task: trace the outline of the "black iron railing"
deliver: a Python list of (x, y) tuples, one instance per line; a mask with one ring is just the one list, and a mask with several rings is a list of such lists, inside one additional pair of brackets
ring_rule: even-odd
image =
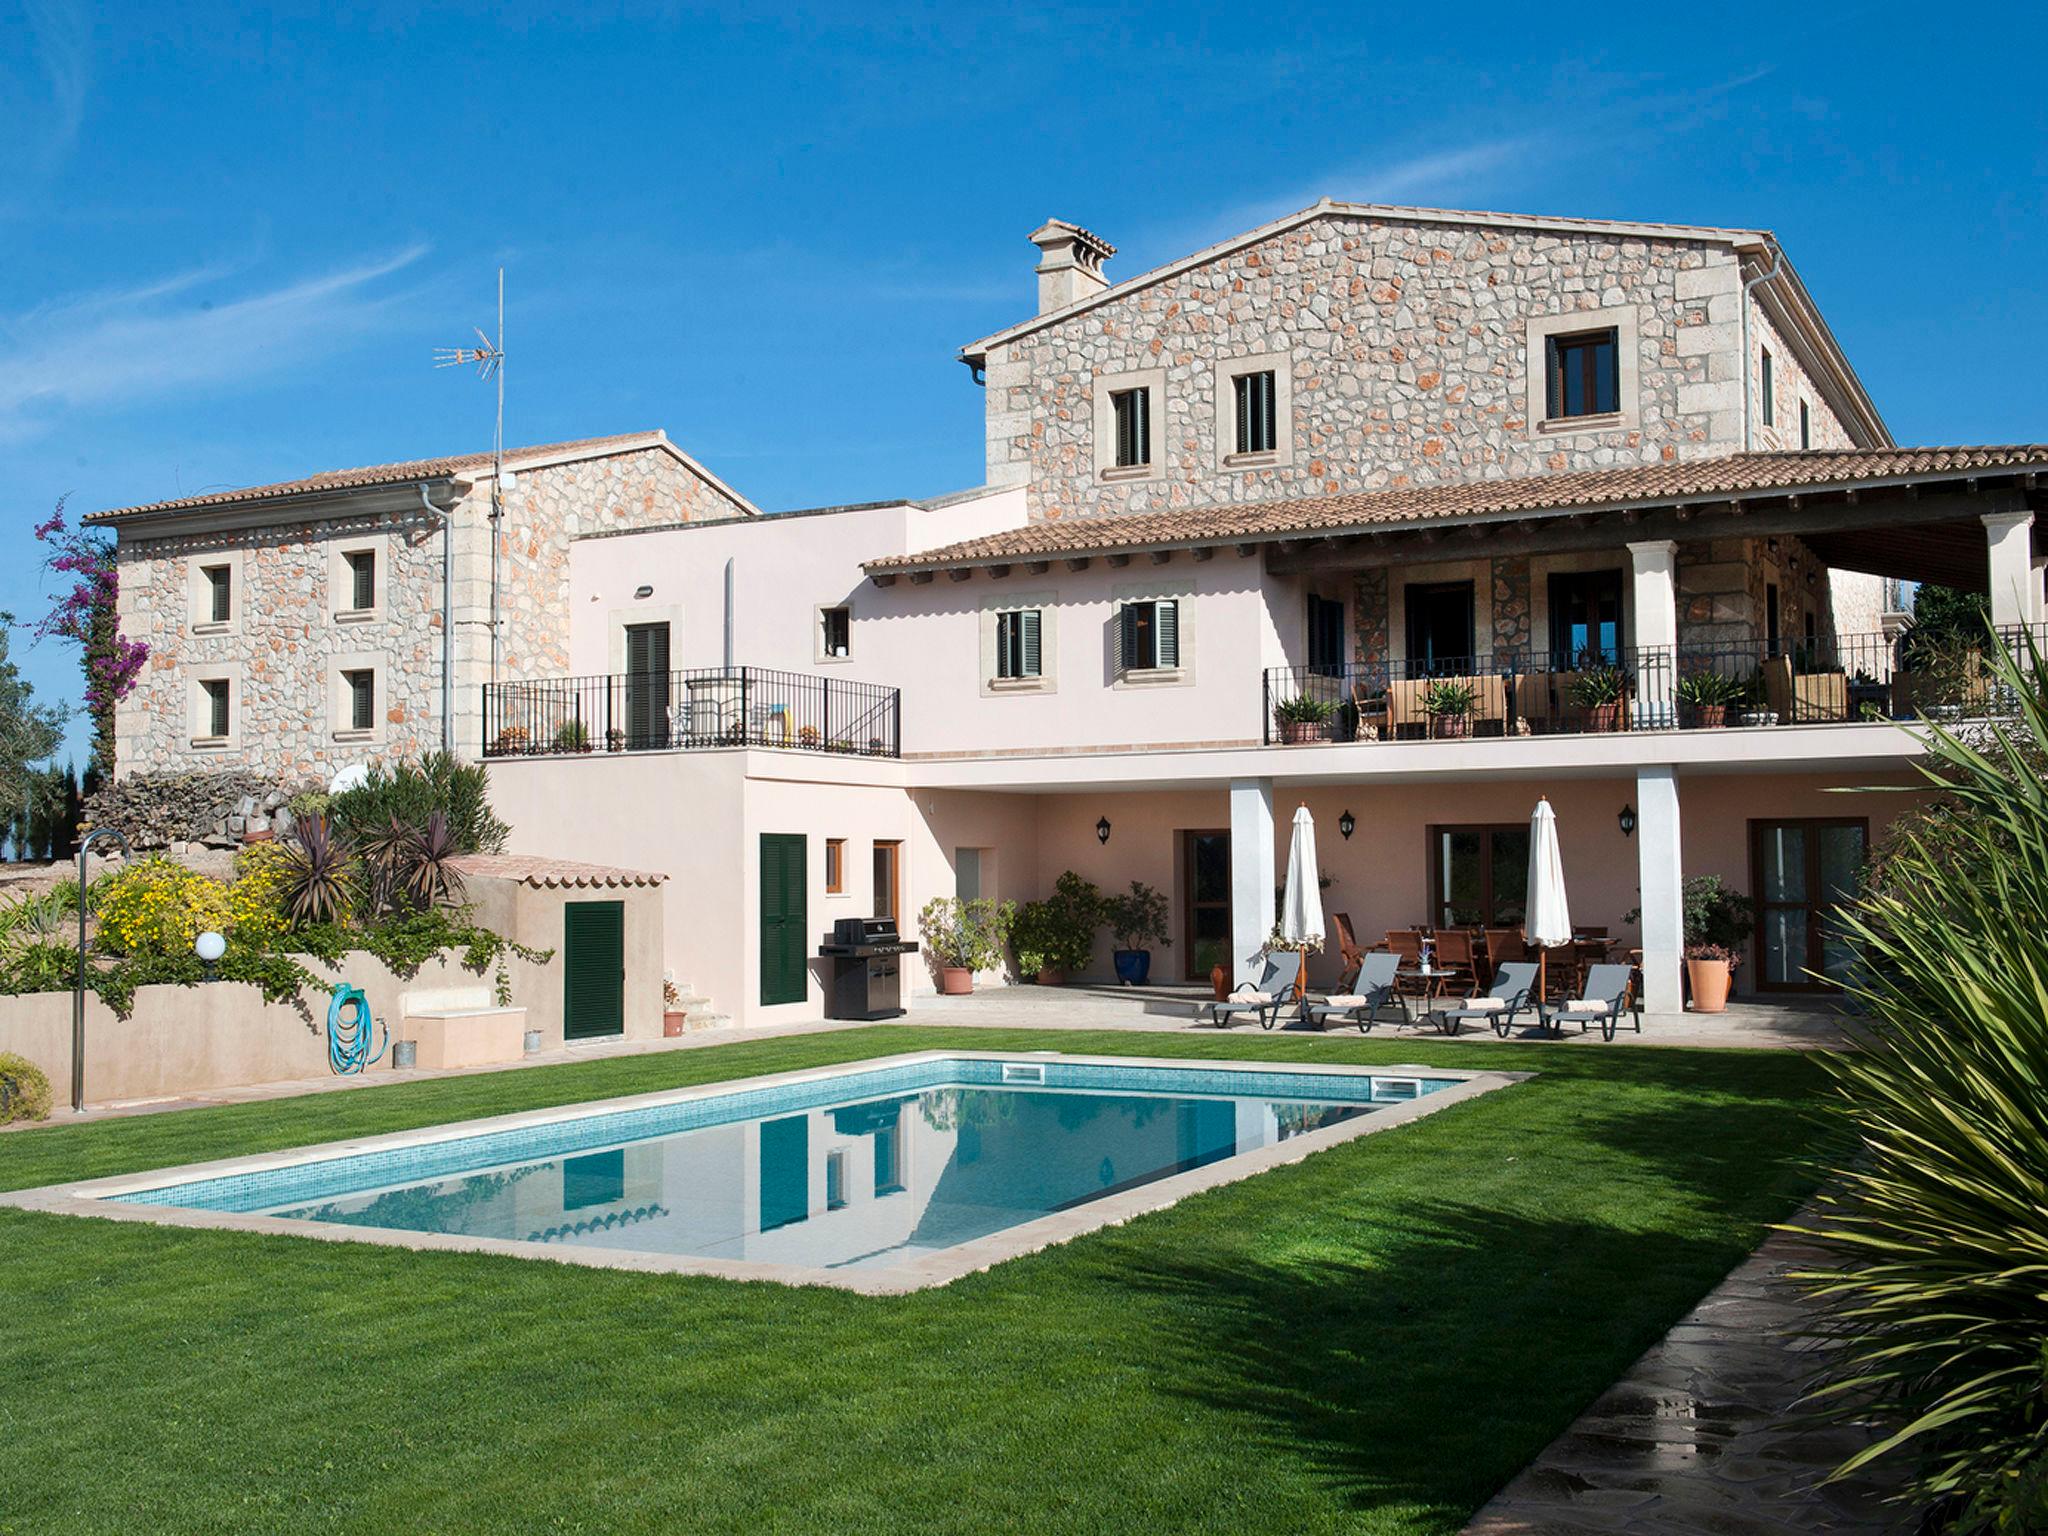
[(772, 747), (874, 757), (901, 756), (900, 691), (895, 688), (826, 676), (747, 667), (591, 676), (489, 684), (483, 690), (484, 756), (707, 749), (734, 746)]
[[(1861, 634), (1774, 645), (1755, 642), (1614, 649), (1573, 658), (1542, 651), (1497, 652), (1475, 657), (1267, 669), (1263, 678), (1266, 743), (1447, 739), (1999, 716), (2013, 706), (1987, 657), (1990, 640), (1901, 635)], [(2027, 668), (2030, 654), (2021, 629), (2000, 629), (1996, 641)], [(2048, 652), (2048, 626), (2035, 630), (2036, 645)]]

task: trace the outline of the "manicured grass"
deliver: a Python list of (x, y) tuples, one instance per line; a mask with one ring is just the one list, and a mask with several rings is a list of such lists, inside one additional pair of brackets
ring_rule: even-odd
[(937, 1290), (897, 1299), (0, 1211), (0, 1532), (937, 1531), (1446, 1532), (1460, 1524), (1797, 1204), (1811, 1186), (1800, 1159), (1826, 1131), (1814, 1064), (1786, 1054), (883, 1027), (0, 1136), (0, 1187), (20, 1187), (912, 1049), (950, 1046), (1532, 1069), (1539, 1078)]

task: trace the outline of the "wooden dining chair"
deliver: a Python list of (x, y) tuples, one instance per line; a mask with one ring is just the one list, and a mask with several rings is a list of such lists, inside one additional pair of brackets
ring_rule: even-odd
[(1472, 935), (1465, 929), (1439, 929), (1434, 935), (1434, 957), (1436, 968), (1446, 973), (1434, 983), (1437, 992), (1452, 990), (1476, 979), (1476, 960)]
[(1580, 984), (1581, 972), (1579, 946), (1573, 941), (1544, 949), (1540, 953), (1546, 1000), (1569, 999)]
[(1388, 930), (1386, 934), (1386, 948), (1400, 957), (1405, 965), (1419, 964), (1421, 947), (1422, 929)]
[(1341, 993), (1349, 993), (1363, 963), (1363, 953), (1357, 941), (1353, 925), (1347, 913), (1335, 912), (1332, 917), (1342, 964), (1341, 984), (1337, 990)]

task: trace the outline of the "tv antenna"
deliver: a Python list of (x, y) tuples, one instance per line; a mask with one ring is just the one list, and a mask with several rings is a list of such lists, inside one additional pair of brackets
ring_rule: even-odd
[(503, 465), (503, 441), (505, 358), (504, 339), (504, 270), (501, 265), (497, 274), (497, 334), (495, 340), (478, 327), (473, 327), (479, 343), (476, 347), (447, 347), (436, 349), (434, 367), (443, 368), (475, 366), (479, 380), (496, 384), (496, 412), (492, 453), (493, 465), (491, 512), (490, 651), (490, 678), (494, 684), (499, 678), (499, 608), (501, 532), (504, 492), (512, 482)]

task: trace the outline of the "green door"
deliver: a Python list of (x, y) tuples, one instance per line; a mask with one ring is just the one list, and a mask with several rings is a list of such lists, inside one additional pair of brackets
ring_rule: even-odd
[(564, 907), (564, 1035), (571, 1040), (623, 1034), (624, 989), (623, 940), (623, 902), (617, 901), (568, 902)]
[(806, 938), (807, 916), (806, 867), (806, 836), (802, 834), (762, 834), (761, 839), (760, 900), (760, 999), (762, 1006), (805, 1001), (807, 994)]

